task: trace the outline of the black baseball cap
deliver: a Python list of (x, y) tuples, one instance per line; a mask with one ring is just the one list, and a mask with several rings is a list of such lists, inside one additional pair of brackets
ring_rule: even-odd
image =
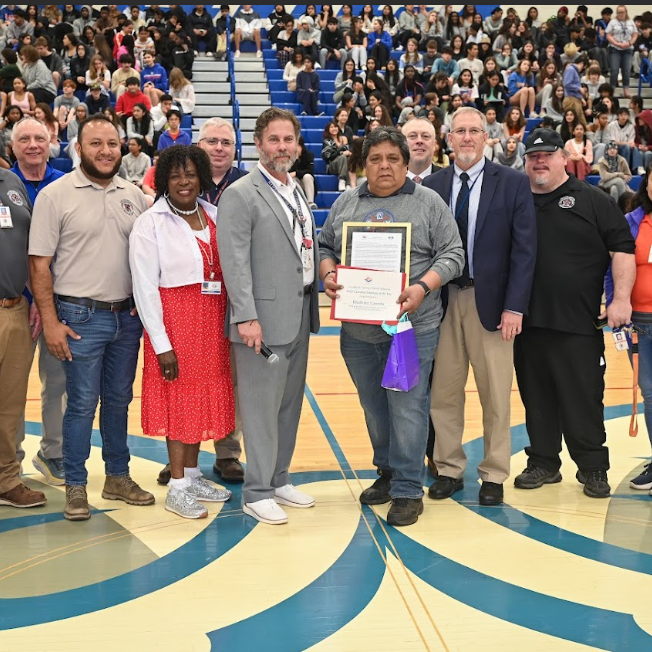
[(527, 137), (525, 154), (540, 152), (553, 152), (564, 148), (564, 142), (561, 136), (554, 130), (546, 128), (537, 128)]

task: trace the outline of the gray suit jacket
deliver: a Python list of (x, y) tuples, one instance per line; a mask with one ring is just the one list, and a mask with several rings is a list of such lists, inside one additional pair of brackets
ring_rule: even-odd
[[(296, 338), (301, 322), (303, 303), (303, 267), (289, 221), (278, 197), (256, 167), (252, 172), (229, 186), (221, 196), (217, 214), (217, 236), (220, 261), (230, 305), (226, 317), (226, 333), (232, 342), (241, 342), (236, 323), (256, 319), (260, 322), (265, 342), (268, 346), (289, 344)], [(313, 221), (313, 241), (315, 249), (315, 276), (311, 296), (311, 333), (319, 330), (318, 294), (318, 274), (319, 258), (314, 218)]]

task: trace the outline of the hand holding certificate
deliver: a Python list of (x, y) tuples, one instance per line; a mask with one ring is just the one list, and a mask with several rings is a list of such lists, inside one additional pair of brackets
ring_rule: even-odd
[(405, 274), (400, 272), (378, 271), (342, 266), (337, 266), (337, 284), (343, 286), (338, 292), (338, 298), (333, 301), (331, 311), (331, 318), (342, 321), (379, 325), (384, 322), (396, 323), (398, 319), (397, 315), (400, 310), (397, 301), (405, 286), (406, 278)]

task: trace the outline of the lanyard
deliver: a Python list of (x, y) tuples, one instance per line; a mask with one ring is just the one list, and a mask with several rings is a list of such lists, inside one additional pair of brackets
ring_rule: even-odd
[(294, 199), (296, 203), (296, 208), (281, 194), (273, 183), (261, 171), (261, 174), (269, 186), (284, 203), (293, 216), (293, 232), (296, 231), (296, 224), (299, 223), (302, 239), (302, 243), (301, 248), (308, 250), (312, 248), (313, 243), (312, 238), (307, 235), (306, 228), (307, 219), (303, 214), (300, 199), (296, 187), (293, 192)]
[(456, 206), (455, 215), (455, 221), (457, 222), (461, 212), (469, 199), (473, 189), (476, 183), (484, 171), (484, 166), (476, 177), (469, 189), (468, 193), (464, 196), (461, 202), (459, 202), (459, 198)]
[(232, 167), (226, 174), (215, 189), (218, 191), (213, 199), (211, 197), (210, 192), (206, 190), (206, 197), (208, 202), (217, 207), (221, 196), (224, 191), (230, 184), (230, 177), (234, 168)]
[[(211, 229), (209, 217), (205, 216), (209, 235), (207, 244), (196, 236), (196, 240), (203, 258), (205, 257), (208, 263), (210, 271), (210, 281), (214, 280), (215, 276), (214, 266), (214, 262), (212, 246), (213, 235), (212, 231), (215, 231), (215, 239), (216, 237), (216, 230)], [(201, 213), (199, 213), (200, 217), (200, 224), (202, 224)], [(207, 249), (204, 248), (206, 245)]]

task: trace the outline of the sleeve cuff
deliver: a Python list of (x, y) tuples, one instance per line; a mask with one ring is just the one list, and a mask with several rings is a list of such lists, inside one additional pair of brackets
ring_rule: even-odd
[(150, 340), (152, 344), (154, 350), (157, 355), (173, 350), (173, 348), (167, 334), (163, 333), (163, 334), (155, 336), (150, 335)]

